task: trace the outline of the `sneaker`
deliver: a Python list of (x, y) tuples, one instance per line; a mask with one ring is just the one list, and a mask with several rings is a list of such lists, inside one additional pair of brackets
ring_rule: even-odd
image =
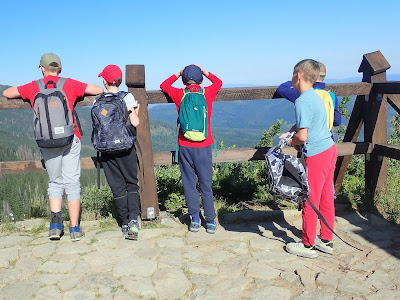
[(207, 223), (206, 226), (206, 232), (210, 234), (214, 234), (216, 232), (217, 228), (217, 223), (215, 222), (209, 222), (211, 223)]
[(52, 240), (60, 240), (60, 239), (63, 234), (63, 224), (59, 223), (50, 223), (49, 232), (49, 239)]
[(136, 240), (138, 239), (139, 225), (137, 220), (131, 220), (128, 224), (128, 233), (126, 238), (129, 239)]
[(201, 226), (201, 224), (196, 222), (194, 222), (192, 221), (189, 226), (189, 231), (194, 232), (198, 232)]
[(299, 256), (309, 258), (314, 258), (318, 257), (318, 253), (317, 252), (314, 248), (314, 246), (313, 246), (309, 248), (305, 247), (303, 243), (301, 242), (295, 243), (294, 242), (286, 244), (286, 251), (289, 253)]
[(128, 229), (129, 231), (128, 225), (122, 225), (121, 230), (122, 230), (122, 234), (125, 239), (128, 239)]
[(333, 242), (332, 240), (328, 240), (327, 242), (322, 241), (319, 237), (318, 235), (315, 240), (315, 248), (320, 251), (325, 253), (333, 255)]
[(79, 225), (74, 227), (69, 227), (70, 237), (73, 242), (75, 242), (81, 240), (85, 234), (84, 233), (81, 229), (80, 231), (80, 227)]

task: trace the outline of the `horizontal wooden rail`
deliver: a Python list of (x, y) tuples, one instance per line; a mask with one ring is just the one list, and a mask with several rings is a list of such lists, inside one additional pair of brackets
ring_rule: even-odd
[(374, 83), (373, 87), (373, 91), (376, 93), (385, 94), (400, 94), (400, 81), (395, 81), (391, 82), (375, 83)]
[(375, 144), (374, 151), (376, 151), (377, 154), (385, 157), (392, 158), (398, 160), (400, 160), (400, 147), (399, 145), (381, 144)]
[[(8, 99), (4, 97), (0, 97), (0, 109), (14, 109), (31, 108), (31, 106), (29, 102), (25, 101), (20, 98), (14, 99)], [(85, 96), (87, 97), (78, 98), (77, 103), (78, 106), (91, 106), (93, 103), (96, 96)]]
[[(216, 101), (254, 100), (259, 100), (281, 98), (281, 96), (276, 92), (277, 86), (272, 86), (270, 87), (252, 87), (230, 88), (222, 88), (215, 100)], [(368, 95), (371, 89), (371, 83), (361, 82), (359, 83), (349, 83), (327, 84), (327, 88), (334, 92), (337, 96), (354, 95)], [(21, 99), (13, 99), (11, 100), (0, 96), (0, 109), (6, 109), (29, 108), (31, 107), (29, 103), (25, 102)], [(168, 103), (172, 102), (165, 94), (160, 91), (148, 91), (146, 92), (149, 104), (164, 103)], [(78, 99), (77, 106), (89, 106), (93, 104), (95, 96), (88, 96), (83, 98)]]
[[(217, 157), (213, 156), (213, 163), (230, 162), (235, 162), (257, 160), (264, 160), (264, 154), (270, 149), (266, 147), (257, 149), (251, 148), (219, 149)], [(11, 161), (9, 162), (0, 162), (0, 174), (30, 173), (39, 172), (45, 172), (40, 161)], [(342, 143), (336, 144), (338, 151), (338, 155), (341, 156), (357, 154), (364, 154), (371, 153), (371, 148), (369, 143), (359, 142), (356, 143), (348, 142), (346, 143)], [(154, 165), (171, 165), (173, 161), (174, 152), (153, 152)], [(87, 157), (81, 159), (81, 166), (83, 170), (96, 169), (96, 157)], [(296, 155), (296, 150), (291, 147), (284, 147), (284, 153), (292, 155)], [(399, 150), (400, 152), (400, 146), (397, 146)]]
[[(230, 88), (222, 88), (214, 101), (223, 101), (246, 100), (261, 100), (268, 99), (283, 98), (276, 92), (277, 88), (276, 86), (269, 87), (252, 87)], [(325, 86), (338, 96), (353, 95), (369, 95), (371, 88), (371, 83), (361, 82), (359, 83), (350, 83), (328, 84)], [(149, 104), (164, 103), (170, 103), (171, 101), (162, 91), (147, 91), (148, 102)]]

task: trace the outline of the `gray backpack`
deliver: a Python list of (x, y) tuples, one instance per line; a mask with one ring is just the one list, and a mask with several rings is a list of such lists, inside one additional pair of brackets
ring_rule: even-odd
[[(35, 97), (33, 101), (34, 119), (34, 133), (36, 141), (39, 147), (44, 148), (56, 148), (65, 146), (72, 143), (75, 127), (71, 110), (65, 94), (62, 89), (67, 78), (59, 78), (58, 82), (49, 81), (45, 85), (43, 79), (37, 80), (36, 82), (39, 88), (39, 92)], [(54, 88), (48, 88), (48, 85), (52, 85)]]

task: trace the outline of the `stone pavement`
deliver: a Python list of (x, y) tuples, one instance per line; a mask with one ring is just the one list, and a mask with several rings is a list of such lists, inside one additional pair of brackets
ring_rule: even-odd
[[(335, 256), (322, 253), (315, 259), (300, 258), (285, 252), (284, 243), (300, 240), (301, 217), (298, 211), (272, 212), (244, 212), (225, 215), (215, 235), (207, 234), (203, 228), (197, 233), (188, 232), (187, 227), (163, 214), (159, 228), (141, 229), (138, 241), (123, 240), (119, 229), (115, 226), (105, 230), (100, 227), (98, 222), (82, 222), (87, 235), (80, 241), (72, 244), (67, 233), (60, 241), (50, 241), (46, 236), (48, 231), (35, 234), (28, 230), (14, 234), (0, 233), (0, 299), (224, 299), (297, 299), (400, 299), (400, 233), (397, 227), (374, 215), (363, 216), (345, 209), (337, 209), (336, 226), (337, 232), (347, 241), (365, 250), (361, 253), (335, 238)], [(26, 230), (31, 225), (25, 221)]]

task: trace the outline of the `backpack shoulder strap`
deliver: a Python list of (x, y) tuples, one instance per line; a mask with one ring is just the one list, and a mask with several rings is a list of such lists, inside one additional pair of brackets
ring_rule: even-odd
[(45, 85), (43, 79), (38, 79), (40, 80), (36, 80), (36, 83), (38, 87), (40, 92), (45, 89)]
[(61, 90), (62, 90), (67, 79), (67, 78), (60, 77), (56, 84), (58, 89)]

